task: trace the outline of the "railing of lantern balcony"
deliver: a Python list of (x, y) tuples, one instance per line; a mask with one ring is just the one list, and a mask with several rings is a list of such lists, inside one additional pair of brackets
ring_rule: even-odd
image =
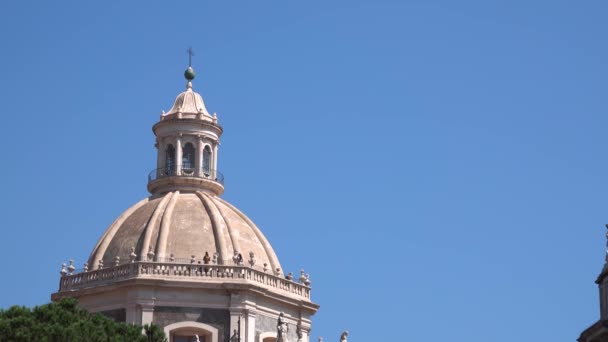
[(190, 164), (185, 164), (181, 165), (173, 165), (156, 169), (150, 172), (148, 178), (149, 183), (156, 180), (163, 178), (170, 177), (190, 177), (207, 179), (213, 181), (217, 182), (223, 185), (224, 183), (224, 177), (222, 173), (216, 170), (210, 169), (200, 168), (196, 168)]
[(62, 275), (60, 281), (59, 292), (64, 292), (88, 288), (130, 279), (157, 279), (170, 280), (175, 279), (206, 282), (248, 282), (283, 291), (309, 300), (311, 288), (304, 284), (243, 265), (227, 265), (171, 262), (135, 261), (130, 263), (89, 271)]

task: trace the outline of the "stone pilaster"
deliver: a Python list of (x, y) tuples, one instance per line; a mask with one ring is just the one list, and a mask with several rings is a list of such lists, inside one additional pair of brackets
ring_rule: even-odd
[(153, 318), (154, 306), (152, 305), (141, 305), (141, 325), (150, 324), (153, 322)]
[(202, 136), (198, 136), (198, 144), (197, 146), (195, 162), (196, 166), (196, 176), (201, 178), (202, 174), (202, 158), (204, 146)]
[(140, 324), (141, 316), (140, 311), (135, 303), (128, 303), (126, 309), (126, 323), (129, 324)]
[(176, 157), (175, 155), (176, 163), (176, 171), (177, 175), (181, 175), (182, 163), (182, 138), (181, 140), (182, 135), (181, 133), (177, 135), (176, 140)]
[(218, 159), (218, 151), (219, 141), (218, 141), (213, 144), (212, 167), (215, 172), (218, 170), (218, 165), (217, 167)]

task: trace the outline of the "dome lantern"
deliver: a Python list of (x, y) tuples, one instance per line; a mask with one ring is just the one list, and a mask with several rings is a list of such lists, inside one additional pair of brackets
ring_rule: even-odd
[[(185, 71), (185, 77), (188, 81), (186, 90), (178, 95), (172, 107), (168, 112), (161, 114), (160, 121), (153, 126), (153, 131), (156, 136), (157, 160), (157, 168), (150, 172), (148, 180), (148, 190), (153, 194), (161, 194), (173, 191), (191, 192), (200, 191), (221, 195), (224, 190), (224, 181), (223, 174), (219, 172), (217, 167), (219, 140), (223, 130), (218, 123), (217, 114), (211, 115), (207, 110), (201, 95), (192, 89), (192, 81), (196, 75), (191, 65)], [(190, 58), (193, 53), (189, 50)]]

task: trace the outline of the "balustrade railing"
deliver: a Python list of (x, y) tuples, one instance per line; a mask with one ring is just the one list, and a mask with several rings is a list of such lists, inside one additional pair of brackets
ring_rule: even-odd
[(222, 173), (216, 170), (203, 168), (197, 168), (190, 164), (184, 164), (182, 165), (172, 165), (156, 169), (150, 172), (148, 178), (148, 182), (167, 177), (191, 177), (208, 179), (219, 183), (224, 185), (224, 177)]
[(223, 281), (238, 280), (248, 281), (284, 291), (310, 300), (310, 286), (250, 267), (242, 265), (228, 265), (175, 262), (134, 261), (134, 262), (85, 272), (62, 275), (60, 282), (59, 292), (75, 290), (111, 283), (117, 281), (138, 278), (153, 278), (157, 277), (168, 278), (187, 278), (194, 281)]

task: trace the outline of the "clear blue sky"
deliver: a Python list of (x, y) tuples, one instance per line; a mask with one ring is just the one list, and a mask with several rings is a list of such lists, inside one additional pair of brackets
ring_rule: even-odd
[(572, 341), (599, 316), (596, 279), (604, 260), (607, 181), (608, 3), (604, 1), (350, 1), (196, 1), (186, 2), (134, 1), (85, 3), (81, 1), (4, 1), (0, 3), (0, 95), (2, 112), (1, 171), (0, 307), (43, 304), (58, 287), (60, 264), (73, 257), (80, 267), (105, 228), (123, 211), (146, 195), (146, 175), (156, 165), (151, 126), (184, 88), (183, 72), (187, 64), (186, 47), (194, 46), (195, 86), (225, 129), (218, 163), (226, 178), (226, 198), (250, 216), (270, 239), (286, 271), (305, 269), (312, 275), (314, 300), (322, 306), (314, 320), (312, 336), (335, 342), (343, 328), (350, 329), (352, 341)]

